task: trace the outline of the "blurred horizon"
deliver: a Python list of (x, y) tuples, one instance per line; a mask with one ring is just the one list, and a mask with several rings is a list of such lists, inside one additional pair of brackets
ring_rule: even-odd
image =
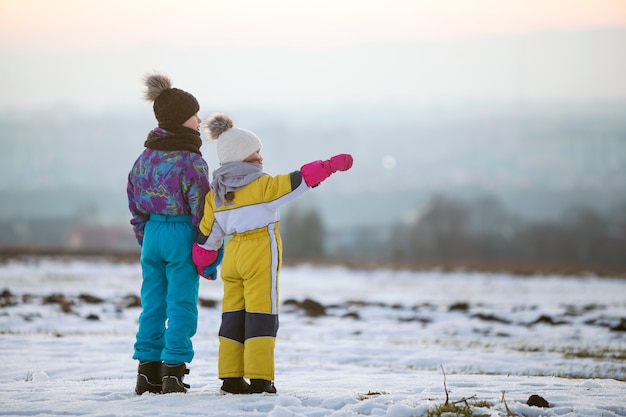
[[(354, 154), (355, 165), (349, 172), (337, 174), (283, 210), (297, 209), (318, 211), (326, 228), (342, 230), (378, 224), (385, 227), (412, 222), (436, 196), (470, 204), (484, 198), (493, 198), (515, 216), (534, 221), (556, 221), (570, 209), (585, 207), (606, 216), (626, 203), (626, 107), (625, 101), (605, 104), (525, 104), (522, 108), (517, 102), (445, 107), (431, 109), (400, 107), (345, 109), (341, 115), (320, 111), (285, 118), (283, 112), (267, 110), (233, 112), (237, 119), (260, 136), (263, 142), (264, 170), (271, 174), (293, 171), (310, 160), (326, 158), (336, 153), (347, 152)], [(61, 111), (15, 112), (0, 117), (0, 130), (13, 140), (5, 143), (0, 172), (1, 220), (24, 218), (68, 218), (84, 216), (92, 224), (127, 226), (129, 218), (125, 191), (128, 170), (143, 148), (143, 141), (154, 124), (152, 113), (93, 114), (65, 109)], [(218, 167), (213, 143), (204, 140), (201, 150), (212, 171)]]

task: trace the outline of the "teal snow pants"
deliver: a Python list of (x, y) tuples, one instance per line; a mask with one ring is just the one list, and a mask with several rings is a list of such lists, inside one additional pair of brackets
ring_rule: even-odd
[(142, 281), (141, 293), (142, 309), (139, 319), (139, 327), (137, 332), (133, 358), (141, 362), (150, 361), (162, 361), (173, 365), (192, 361), (194, 354), (191, 338), (197, 331), (199, 276), (191, 257), (192, 246), (196, 236), (196, 228), (192, 225), (190, 216), (165, 216), (152, 214), (145, 227), (141, 253)]

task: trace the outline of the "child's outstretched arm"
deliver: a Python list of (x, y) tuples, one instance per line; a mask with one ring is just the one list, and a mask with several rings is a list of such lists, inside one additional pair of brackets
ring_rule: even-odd
[(330, 176), (332, 174), (338, 171), (346, 171), (352, 167), (353, 159), (350, 154), (338, 154), (325, 161), (319, 160), (303, 165), (300, 170), (304, 179), (306, 184), (310, 187), (315, 187)]

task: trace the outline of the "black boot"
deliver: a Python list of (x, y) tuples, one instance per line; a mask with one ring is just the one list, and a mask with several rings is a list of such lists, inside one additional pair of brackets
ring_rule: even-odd
[(140, 395), (145, 392), (160, 393), (162, 389), (162, 363), (159, 361), (150, 361), (148, 362), (143, 362), (139, 363), (138, 368), (137, 380), (135, 390), (136, 394)]
[(185, 393), (189, 387), (191, 386), (183, 382), (184, 375), (189, 374), (189, 370), (184, 363), (176, 365), (170, 365), (163, 363), (162, 393), (173, 393), (180, 392)]
[(250, 385), (245, 381), (243, 377), (237, 378), (223, 378), (223, 383), (221, 389), (221, 391), (225, 393), (236, 394), (250, 394)]
[(250, 393), (269, 393), (273, 394), (278, 393), (272, 381), (261, 379), (250, 379)]

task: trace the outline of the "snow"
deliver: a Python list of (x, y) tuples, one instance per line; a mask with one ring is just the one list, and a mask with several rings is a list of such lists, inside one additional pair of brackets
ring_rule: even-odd
[[(364, 416), (410, 417), (423, 415), (446, 402), (445, 380), (450, 402), (465, 399), (477, 415), (506, 416), (508, 410), (522, 416), (626, 416), (626, 333), (621, 325), (626, 317), (626, 280), (617, 278), (542, 276), (525, 277), (502, 274), (424, 272), (381, 270), (362, 271), (340, 267), (290, 266), (281, 271), (281, 292), (282, 306), (276, 350), (276, 395), (221, 395), (217, 375), (217, 333), (220, 322), (221, 281), (201, 281), (200, 299), (217, 301), (217, 307), (200, 307), (199, 330), (193, 340), (196, 352), (187, 381), (192, 387), (187, 394), (133, 394), (137, 364), (131, 357), (140, 308), (127, 305), (140, 291), (140, 266), (136, 264), (73, 260), (36, 259), (0, 264), (0, 291), (4, 290), (0, 313), (0, 416), (267, 416), (279, 417)], [(298, 304), (308, 298), (324, 305), (327, 314), (311, 318)], [(550, 402), (550, 408), (531, 407), (525, 403), (535, 393)], [(45, 301), (50, 294), (65, 299), (66, 313), (59, 303)], [(104, 300), (98, 304), (87, 298), (86, 294)]]

